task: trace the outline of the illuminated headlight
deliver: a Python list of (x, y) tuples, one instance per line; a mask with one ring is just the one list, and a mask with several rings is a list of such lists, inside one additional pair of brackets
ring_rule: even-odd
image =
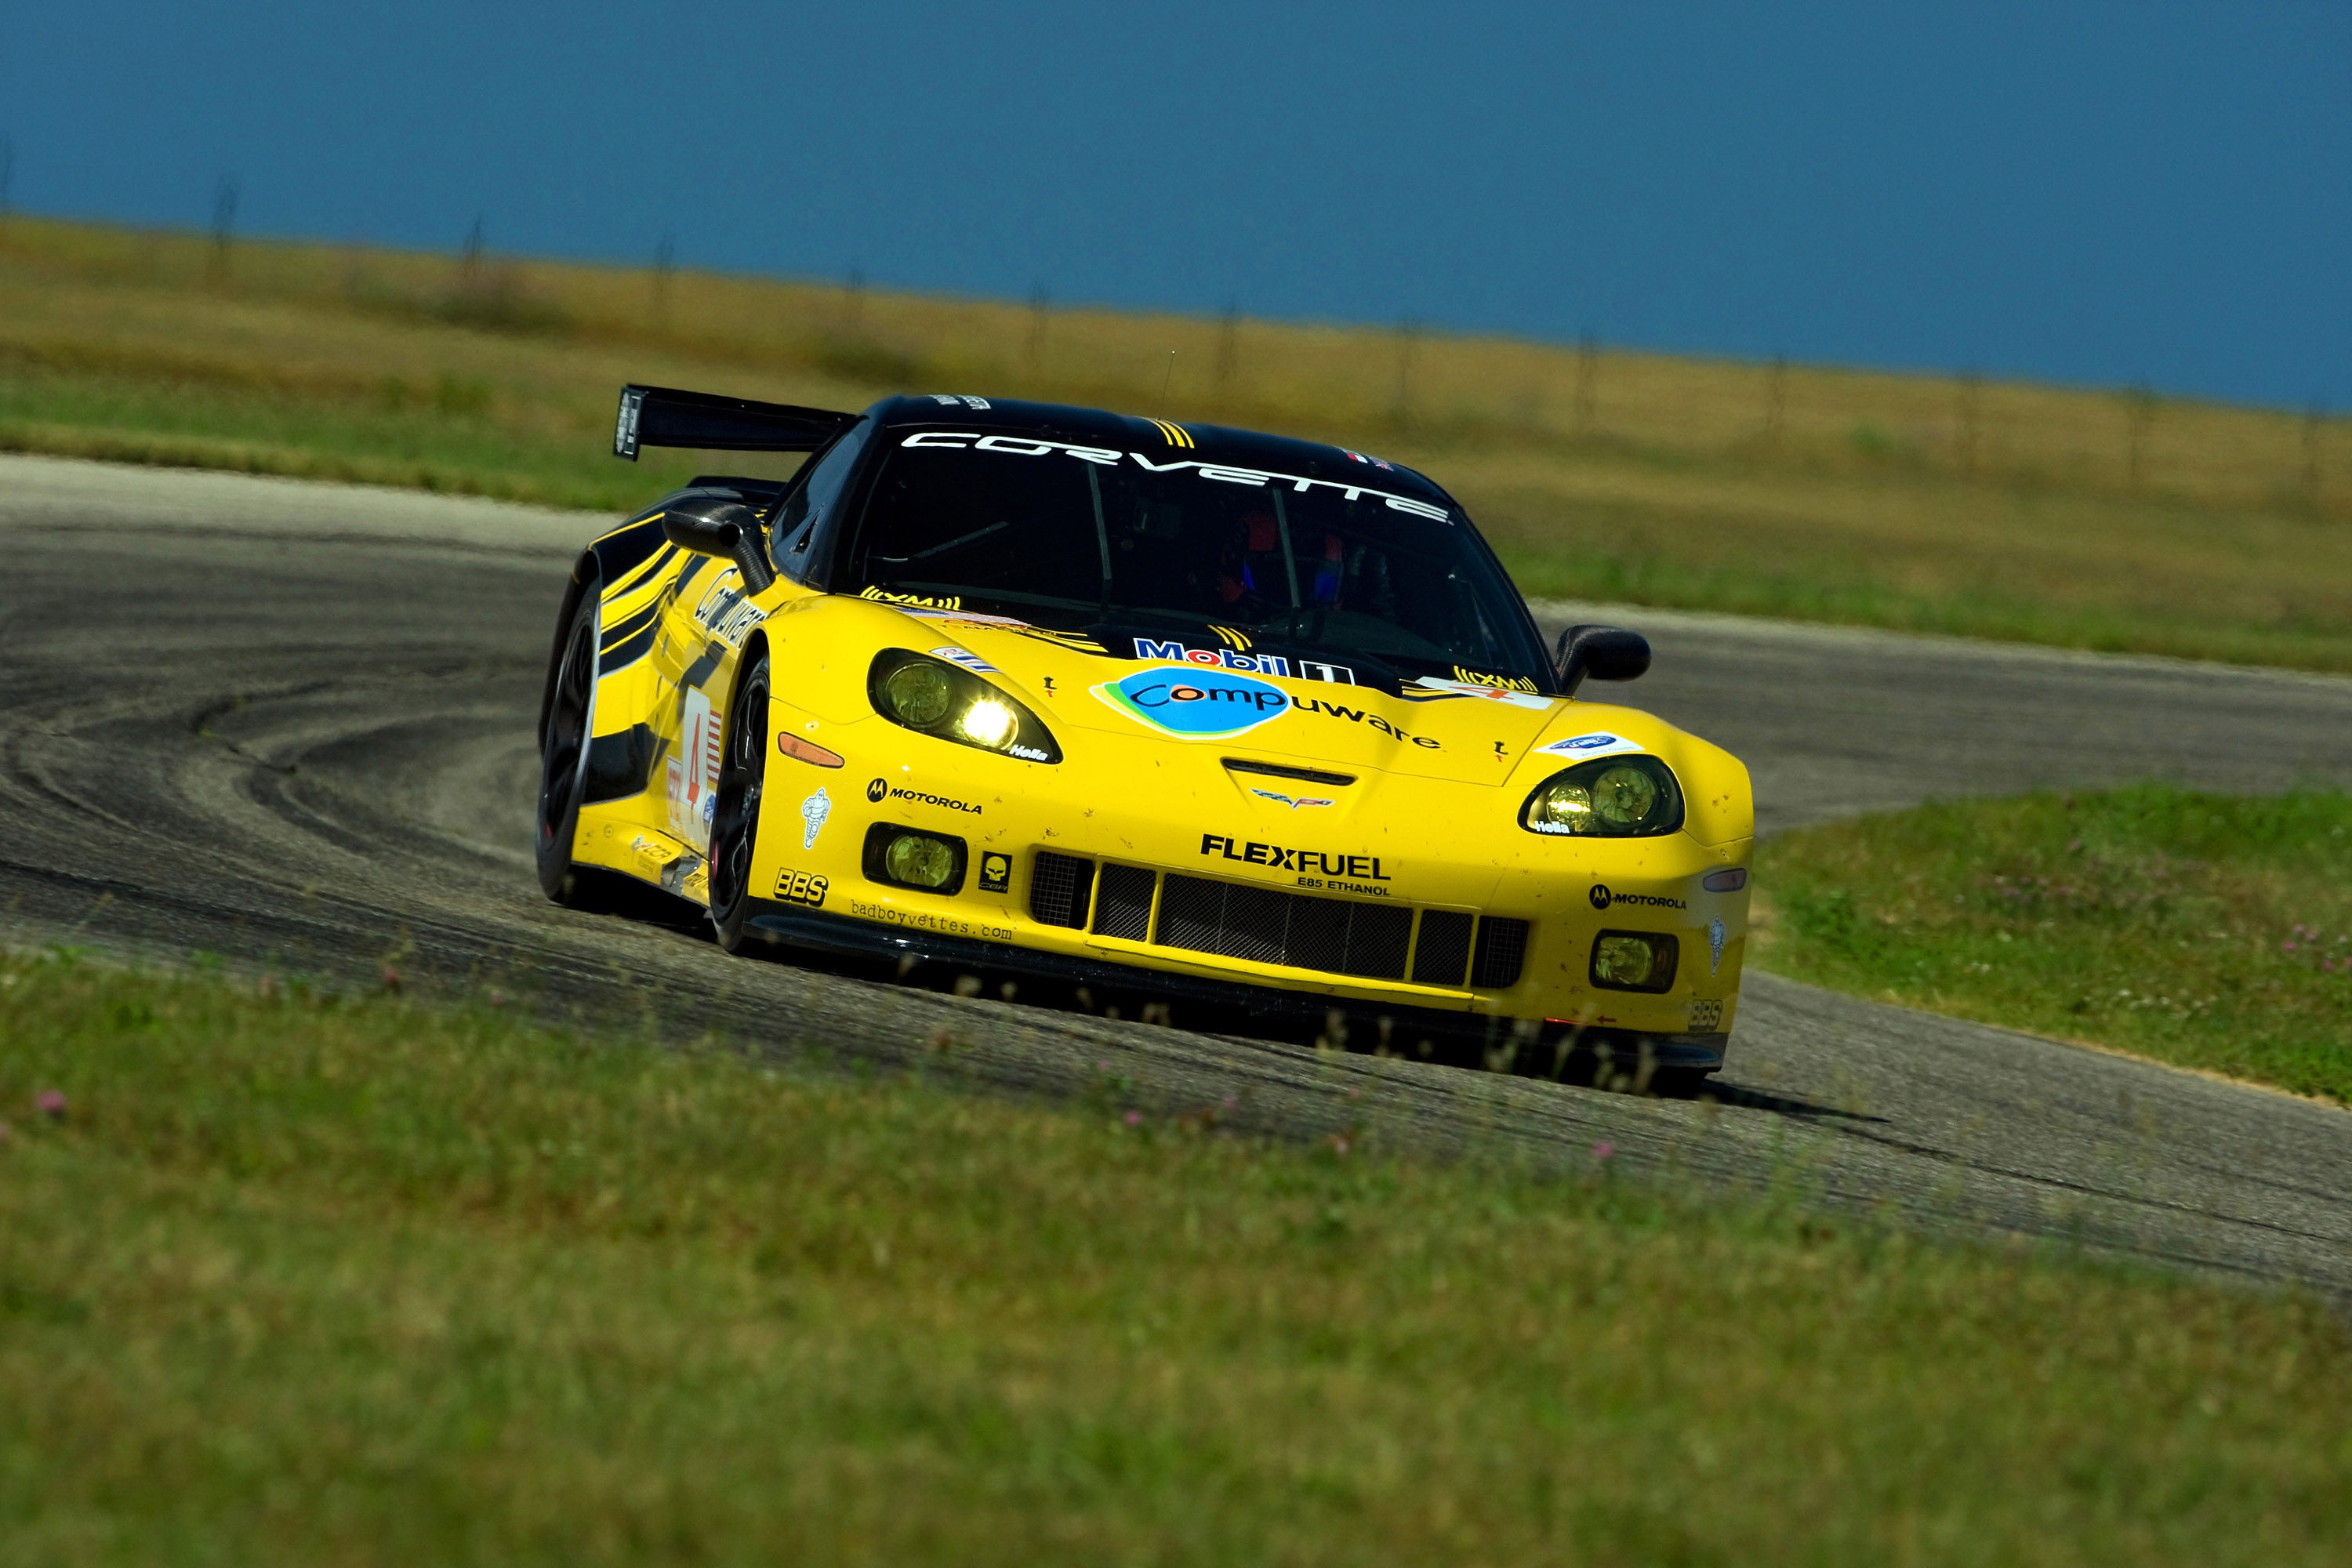
[(877, 712), (898, 724), (938, 738), (1032, 762), (1058, 763), (1062, 757), (1057, 742), (1037, 717), (1011, 696), (968, 669), (905, 649), (888, 649), (877, 655), (869, 671), (869, 698)]
[(1590, 970), (1591, 981), (1595, 986), (1618, 990), (1661, 993), (1671, 989), (1678, 962), (1678, 940), (1673, 935), (1651, 932), (1601, 931), (1595, 939)]
[(1683, 799), (1673, 773), (1661, 760), (1643, 754), (1600, 759), (1573, 767), (1545, 781), (1528, 798), (1519, 816), (1522, 826), (1545, 835), (1613, 837), (1658, 836), (1679, 830), (1684, 819)]
[(958, 728), (963, 737), (978, 746), (999, 750), (1014, 736), (1019, 720), (1009, 706), (994, 699), (982, 699), (966, 708), (958, 720)]

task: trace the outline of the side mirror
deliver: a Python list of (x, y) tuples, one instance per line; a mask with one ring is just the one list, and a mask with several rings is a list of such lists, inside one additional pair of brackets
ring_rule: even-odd
[(1645, 638), (1636, 632), (1606, 626), (1582, 625), (1569, 626), (1559, 637), (1555, 654), (1559, 684), (1565, 694), (1573, 697), (1585, 678), (1605, 681), (1633, 680), (1646, 672), (1651, 663), (1651, 648)]
[(667, 538), (679, 549), (727, 560), (738, 567), (751, 594), (761, 593), (775, 581), (775, 573), (762, 552), (763, 531), (754, 512), (740, 502), (704, 496), (679, 502), (664, 512), (664, 528)]

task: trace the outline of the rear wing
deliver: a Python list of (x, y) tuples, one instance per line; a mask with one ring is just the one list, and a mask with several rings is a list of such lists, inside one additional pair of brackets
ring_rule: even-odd
[(857, 421), (855, 415), (673, 389), (629, 384), (622, 389), (614, 441), (614, 456), (635, 462), (641, 446), (739, 451), (814, 451)]

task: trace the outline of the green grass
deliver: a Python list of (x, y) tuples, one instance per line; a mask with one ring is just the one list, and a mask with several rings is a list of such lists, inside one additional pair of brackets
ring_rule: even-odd
[[(1073, 309), (1041, 314), (1012, 305), (684, 271), (657, 285), (646, 271), (278, 243), (239, 243), (222, 259), (200, 237), (18, 218), (0, 220), (0, 449), (371, 480), (611, 510), (639, 504), (697, 467), (694, 455), (665, 454), (634, 468), (607, 456), (616, 386), (631, 380), (848, 408), (891, 391), (979, 390), (1271, 429), (1386, 453), (1426, 469), (1459, 494), (1528, 592), (2352, 671), (2352, 424), (2278, 411), (2043, 386), (1793, 365), (1778, 384), (1761, 365), (1470, 337)], [(790, 465), (709, 454), (709, 468), (773, 473)]]
[(550, 1563), (762, 1562), (2323, 1564), (2352, 1553), (2352, 1336), (2321, 1306), (2154, 1278), (2028, 1249), (1931, 1243), (1760, 1194), (1713, 1207), (1612, 1178), (1601, 1163), (1565, 1179), (1225, 1139), (1206, 1118), (1127, 1121), (1114, 1085), (1087, 1106), (1030, 1109), (903, 1082), (765, 1069), (719, 1049), (669, 1053), (543, 1031), (497, 1014), (10, 959), (0, 973), (0, 1533), (11, 1568), (128, 1563)]
[(2352, 1103), (2352, 795), (2314, 792), (2265, 799), (2208, 795), (2153, 783), (2109, 793), (1942, 804), (1779, 836), (1759, 847), (1758, 888), (1770, 902), (1759, 963), (1798, 978), (1916, 1007), (2121, 1048), (2162, 1060)]

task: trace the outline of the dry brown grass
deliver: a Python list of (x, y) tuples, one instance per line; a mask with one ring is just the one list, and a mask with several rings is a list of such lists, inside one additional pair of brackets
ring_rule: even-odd
[(204, 238), (17, 218), (0, 230), (0, 446), (384, 479), (593, 506), (623, 506), (691, 461), (632, 472), (603, 456), (614, 386), (625, 380), (698, 385), (793, 402), (855, 407), (889, 390), (953, 389), (1052, 398), (1270, 428), (1376, 448), (1426, 468), (1463, 496), (1528, 590), (2053, 641), (2352, 668), (2352, 430), (2291, 412), (1939, 376), (1733, 363), (1481, 338), (1012, 305), (731, 277), (281, 244), (237, 244), (225, 262)]

